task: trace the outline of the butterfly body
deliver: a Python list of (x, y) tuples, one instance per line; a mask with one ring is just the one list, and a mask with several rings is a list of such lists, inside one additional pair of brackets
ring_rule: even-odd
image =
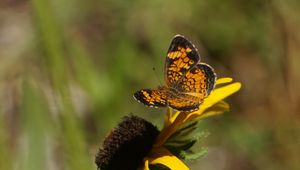
[(166, 59), (165, 64), (165, 85), (159, 87), (155, 89), (145, 89), (138, 91), (134, 94), (134, 98), (147, 106), (154, 107), (170, 107), (176, 110), (189, 112), (192, 111), (197, 110), (204, 99), (213, 90), (215, 83), (216, 75), (212, 67), (204, 63), (200, 63), (200, 56), (197, 51), (193, 44), (186, 39), (180, 35), (176, 35), (173, 39), (169, 48)]

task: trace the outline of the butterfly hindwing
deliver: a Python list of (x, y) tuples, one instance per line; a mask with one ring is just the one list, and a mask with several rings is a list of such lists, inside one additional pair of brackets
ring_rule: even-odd
[(200, 100), (206, 97), (213, 89), (215, 85), (216, 75), (212, 67), (207, 64), (203, 63), (199, 63), (190, 70), (184, 75), (184, 77), (177, 87), (177, 90), (183, 93), (190, 94), (192, 94), (200, 98)]
[(197, 97), (192, 96), (187, 94), (180, 94), (180, 96), (170, 95), (168, 97), (168, 106), (174, 109), (179, 111), (183, 111), (188, 112), (196, 110), (199, 108), (200, 103)]
[(207, 95), (209, 95), (211, 92), (215, 87), (216, 79), (217, 79), (217, 75), (214, 70), (211, 66), (205, 63), (201, 63), (197, 65), (197, 69), (198, 68), (203, 71), (205, 72), (206, 86)]
[(169, 48), (168, 51), (165, 63), (165, 77), (166, 85), (169, 87), (173, 87), (177, 85), (185, 74), (187, 72), (193, 67), (200, 61), (200, 57), (194, 45), (182, 36), (180, 35), (176, 35), (173, 39)]

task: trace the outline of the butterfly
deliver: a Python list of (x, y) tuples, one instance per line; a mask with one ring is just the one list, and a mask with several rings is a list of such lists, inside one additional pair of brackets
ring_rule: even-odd
[(214, 89), (216, 80), (216, 74), (213, 68), (207, 64), (200, 62), (200, 56), (197, 51), (195, 47), (191, 42), (181, 35), (176, 35), (171, 42), (170, 46), (168, 50), (167, 55), (165, 62), (164, 75), (165, 85), (159, 87), (155, 89), (143, 89), (138, 91), (134, 94), (134, 98), (138, 101), (142, 103), (147, 106), (154, 107), (170, 107), (175, 110), (187, 112), (198, 110), (200, 105), (203, 101), (211, 92)]

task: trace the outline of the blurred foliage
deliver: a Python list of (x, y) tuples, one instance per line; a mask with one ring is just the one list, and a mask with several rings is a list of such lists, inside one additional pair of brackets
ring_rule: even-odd
[[(300, 105), (300, 48), (300, 2), (296, 0), (253, 0), (247, 1), (237, 0), (219, 1), (215, 0), (161, 1), (155, 0), (151, 1), (93, 0), (82, 1), (54, 0), (2, 0), (0, 4), (0, 158), (0, 169), (47, 169), (51, 170), (70, 169), (95, 169), (94, 156), (104, 137), (122, 116), (131, 113), (141, 116), (161, 125), (164, 110), (146, 108), (133, 100), (131, 95), (139, 88), (154, 87), (163, 82), (163, 69), (166, 51), (174, 34), (183, 34), (197, 46), (203, 61), (213, 66), (219, 77), (230, 76), (243, 83), (243, 89), (230, 100), (232, 111), (221, 116), (203, 121), (203, 128), (211, 133), (204, 145), (208, 146), (208, 155), (199, 161), (191, 162), (191, 169), (209, 169), (238, 170), (269, 169), (276, 170), (286, 169), (293, 170), (300, 169), (300, 119), (299, 115)], [(152, 67), (156, 68), (153, 74)]]

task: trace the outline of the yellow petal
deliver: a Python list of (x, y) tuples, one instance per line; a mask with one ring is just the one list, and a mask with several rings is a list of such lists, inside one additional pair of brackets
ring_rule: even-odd
[[(189, 170), (189, 168), (179, 159), (170, 152), (165, 148), (164, 147), (160, 147), (158, 148), (154, 148), (150, 157), (147, 158), (147, 159), (149, 162), (149, 164), (161, 164), (173, 170)], [(144, 170), (146, 170), (145, 167)]]
[(147, 157), (145, 157), (144, 160), (144, 164), (139, 167), (138, 170), (150, 170), (149, 167), (149, 161)]
[(211, 93), (204, 101), (200, 106), (200, 109), (197, 111), (195, 112), (202, 112), (213, 105), (227, 97), (238, 91), (241, 87), (241, 83), (237, 82), (229, 85), (227, 85), (223, 87), (218, 88), (211, 92)]
[(229, 77), (225, 77), (227, 78), (220, 78), (216, 80), (216, 85), (227, 83), (233, 82), (232, 81), (233, 79)]
[(177, 116), (182, 112), (178, 111), (174, 113), (174, 114), (170, 119), (170, 123), (172, 123), (176, 120)]
[(210, 95), (205, 99), (203, 103), (200, 107), (200, 108), (204, 106), (202, 105), (205, 105), (205, 107), (209, 107), (213, 105), (227, 97), (238, 91), (241, 87), (241, 83), (237, 82), (226, 86), (218, 88), (212, 91)]
[(206, 118), (212, 116), (218, 115), (223, 113), (229, 110), (230, 107), (229, 104), (224, 101), (221, 101), (217, 103), (203, 112), (204, 113), (194, 113), (188, 117), (189, 118), (184, 121), (186, 122), (190, 120), (201, 119)]

